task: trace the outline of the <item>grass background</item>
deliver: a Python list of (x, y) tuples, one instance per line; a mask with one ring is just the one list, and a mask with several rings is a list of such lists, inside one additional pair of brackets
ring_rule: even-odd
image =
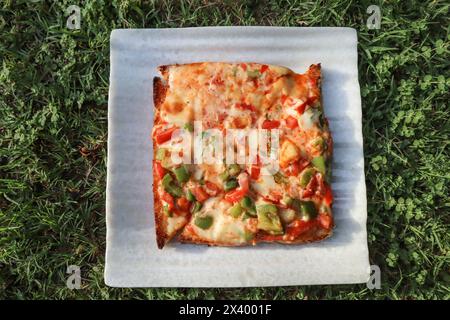
[[(308, 2), (292, 0), (268, 1), (74, 1), (6, 1), (0, 3), (0, 298), (27, 299), (83, 298), (88, 299), (122, 298), (155, 299), (199, 298), (290, 299), (449, 299), (450, 295), (449, 181), (450, 177), (449, 134), (449, 4), (444, 1), (328, 1)], [(368, 237), (371, 263), (379, 265), (382, 273), (382, 289), (370, 290), (364, 285), (316, 286), (233, 289), (115, 289), (106, 287), (103, 282), (105, 239), (105, 197), (108, 80), (109, 72), (109, 35), (113, 28), (178, 27), (209, 25), (345, 26), (357, 28), (359, 40), (359, 71), (363, 102), (363, 126), (368, 206)], [(82, 267), (82, 290), (66, 289), (66, 267), (72, 263)], [(65, 9), (72, 4), (81, 6), (81, 30), (67, 30)], [(366, 9), (371, 4), (380, 4), (382, 16), (381, 30), (368, 30)]]

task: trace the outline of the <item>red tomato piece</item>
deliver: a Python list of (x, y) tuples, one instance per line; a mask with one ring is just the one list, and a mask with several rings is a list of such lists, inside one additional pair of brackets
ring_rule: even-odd
[(287, 228), (287, 229), (286, 233), (290, 236), (294, 236), (294, 238), (305, 232), (311, 228), (314, 224), (314, 221), (312, 220), (308, 221), (300, 220), (296, 220), (292, 227)]
[(243, 70), (246, 71), (247, 69), (247, 65), (245, 63), (241, 63), (240, 65)]
[(313, 96), (308, 98), (309, 102), (310, 106), (311, 105), (317, 101), (318, 100), (318, 96)]
[(190, 206), (190, 202), (184, 197), (180, 197), (182, 198), (177, 199), (177, 205), (180, 209), (184, 211), (188, 211)]
[(308, 198), (312, 196), (313, 194), (314, 196), (314, 191), (309, 189), (305, 189), (303, 192), (303, 196), (304, 198)]
[(232, 203), (239, 201), (245, 196), (246, 192), (241, 189), (238, 188), (225, 194), (224, 199), (226, 201)]
[(316, 189), (318, 185), (317, 177), (315, 174), (311, 179), (306, 188), (303, 192), (303, 197), (307, 198), (313, 196), (315, 193)]
[(168, 193), (164, 191), (162, 191), (162, 193), (161, 197), (163, 201), (167, 203), (169, 211), (173, 210), (174, 208), (174, 198)]
[(270, 67), (267, 65), (262, 65), (260, 69), (260, 72), (261, 74), (265, 72)]
[(242, 199), (247, 193), (249, 189), (249, 181), (248, 174), (246, 173), (243, 173), (239, 174), (238, 179), (239, 187), (234, 190), (229, 192), (225, 195), (224, 200), (229, 202), (234, 203)]
[(262, 129), (271, 129), (278, 128), (280, 124), (280, 121), (274, 120), (264, 120), (264, 122), (262, 124)]
[(297, 110), (300, 113), (298, 114), (303, 114), (306, 109), (307, 106), (310, 106), (315, 103), (315, 102), (318, 98), (317, 96), (313, 96), (313, 97), (306, 98), (308, 99), (298, 107)]
[(221, 113), (218, 115), (218, 119), (220, 123), (221, 123), (229, 116), (225, 113)]
[(310, 163), (308, 160), (304, 159), (300, 159), (297, 163), (298, 163), (299, 169), (300, 172), (307, 167)]
[(256, 110), (256, 109), (253, 105), (244, 103), (237, 103), (236, 105), (236, 109), (237, 108), (244, 110), (249, 110), (253, 112), (257, 111)]
[(193, 188), (192, 187), (191, 191), (196, 199), (197, 201), (202, 202), (206, 201), (210, 196), (209, 195), (202, 187), (198, 186)]
[(291, 129), (296, 129), (294, 128), (298, 127), (298, 120), (295, 118), (291, 116), (289, 116), (286, 120), (286, 126)]
[(211, 182), (207, 181), (206, 180), (205, 185), (207, 190), (205, 191), (212, 196), (216, 196), (217, 194), (221, 192), (220, 186), (219, 188), (216, 184), (215, 184)]
[(212, 80), (212, 83), (217, 86), (223, 85), (224, 84), (224, 80), (219, 76), (215, 76)]
[(156, 142), (159, 144), (161, 144), (165, 142), (170, 140), (174, 131), (178, 128), (177, 127), (173, 127), (173, 128), (168, 129), (161, 132), (158, 132), (155, 137)]
[(281, 206), (280, 201), (282, 198), (282, 196), (278, 194), (271, 194), (270, 197), (265, 196), (261, 195), (262, 198), (266, 201), (274, 204), (279, 205)]
[(156, 161), (153, 162), (154, 166), (154, 170), (156, 174), (156, 176), (160, 179), (162, 179), (164, 176), (166, 172), (166, 171), (162, 166), (160, 162)]
[(291, 164), (283, 171), (289, 176), (297, 176), (300, 172), (301, 167), (299, 162), (295, 162)]
[(303, 114), (306, 108), (306, 104), (307, 106), (306, 102), (304, 103), (297, 108), (297, 112), (301, 115)]
[(251, 179), (256, 180), (259, 178), (260, 174), (260, 166), (256, 165), (251, 165), (250, 175)]

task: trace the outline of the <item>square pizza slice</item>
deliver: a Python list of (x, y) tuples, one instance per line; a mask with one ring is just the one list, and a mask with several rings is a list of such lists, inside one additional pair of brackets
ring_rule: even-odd
[[(319, 241), (331, 235), (334, 224), (331, 210), (333, 199), (330, 183), (330, 168), (333, 144), (327, 120), (324, 115), (321, 96), (321, 64), (312, 64), (304, 74), (298, 74), (285, 67), (254, 63), (236, 63), (206, 62), (178, 65), (159, 66), (160, 77), (154, 78), (154, 125), (152, 134), (153, 146), (153, 187), (157, 244), (160, 249), (175, 236), (179, 242), (226, 246), (254, 245), (259, 242), (276, 242), (289, 244)], [(251, 132), (257, 132), (256, 137), (270, 137), (262, 140), (250, 138)], [(269, 157), (266, 150), (275, 150), (275, 157)], [(231, 132), (236, 135), (231, 139), (227, 139)]]

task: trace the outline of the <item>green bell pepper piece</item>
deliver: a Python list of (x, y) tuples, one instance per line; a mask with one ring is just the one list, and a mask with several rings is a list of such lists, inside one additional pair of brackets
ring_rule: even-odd
[(248, 196), (246, 196), (242, 198), (240, 202), (241, 207), (245, 209), (251, 216), (256, 216), (256, 209), (254, 201)]
[(255, 217), (248, 212), (249, 211), (244, 211), (244, 214), (242, 216), (242, 220), (244, 220), (244, 221), (250, 218), (251, 218)]
[(314, 174), (315, 170), (312, 168), (306, 168), (302, 173), (300, 179), (300, 183), (301, 187), (305, 188), (307, 186), (311, 179)]
[(163, 161), (165, 159), (166, 155), (166, 149), (164, 148), (159, 148), (156, 152), (156, 157), (155, 155), (156, 160), (161, 161)]
[(172, 212), (169, 211), (168, 205), (164, 204), (163, 207), (163, 212), (166, 216), (170, 217), (172, 216)]
[(196, 201), (196, 198), (195, 197), (189, 189), (186, 193), (186, 197), (188, 201), (192, 202)]
[(229, 177), (229, 175), (227, 171), (225, 171), (223, 172), (218, 175), (219, 177), (222, 181), (226, 181)]
[(274, 181), (278, 184), (282, 183), (286, 183), (286, 181), (287, 181), (285, 176), (279, 172), (278, 172), (273, 175)]
[(229, 179), (231, 180), (227, 180), (224, 184), (224, 190), (227, 191), (234, 189), (238, 187), (238, 182), (234, 179)]
[(189, 122), (184, 125), (184, 129), (185, 129), (190, 132), (193, 132), (194, 131), (194, 127), (192, 123)]
[(267, 232), (274, 235), (279, 235), (284, 233), (282, 225), (279, 217), (277, 213), (277, 206), (270, 204), (265, 205), (260, 205), (256, 207), (257, 211), (258, 223), (258, 228)]
[(314, 202), (310, 201), (303, 201), (298, 199), (294, 199), (291, 205), (291, 206), (300, 216), (308, 219), (312, 219), (316, 217), (318, 213), (316, 208)]
[(199, 202), (194, 202), (194, 203), (191, 209), (191, 213), (193, 214), (197, 212), (202, 208), (202, 204)]
[(325, 142), (323, 138), (323, 137), (320, 136), (316, 138), (312, 141), (312, 146), (320, 150), (324, 150), (325, 148)]
[(293, 198), (292, 198), (288, 196), (284, 196), (282, 200), (281, 199), (281, 203), (287, 206), (290, 206), (292, 204)]
[(209, 216), (206, 216), (202, 217), (196, 217), (194, 221), (194, 224), (198, 227), (205, 230), (210, 228), (213, 222), (213, 217)]
[(237, 176), (241, 171), (241, 167), (237, 164), (232, 164), (228, 166), (228, 174), (232, 176)]
[(255, 235), (256, 234), (246, 231), (244, 233), (244, 238), (246, 242), (252, 241), (254, 239)]
[(323, 174), (325, 174), (326, 169), (325, 160), (323, 156), (319, 156), (314, 158), (313, 158), (311, 162), (317, 170)]
[(183, 191), (181, 187), (179, 186), (174, 184), (170, 184), (169, 186), (165, 188), (166, 191), (173, 196), (177, 198), (182, 197), (183, 195)]
[(235, 217), (233, 218), (238, 218), (242, 213), (244, 211), (242, 207), (239, 203), (237, 203), (232, 207), (231, 207), (229, 212), (231, 216)]
[(277, 207), (275, 205), (271, 204), (265, 204), (257, 206), (257, 213), (275, 213), (275, 215), (278, 211)]
[(189, 172), (183, 164), (182, 166), (175, 168), (173, 171), (178, 182), (183, 183), (187, 182), (189, 180), (190, 176)]
[(260, 70), (248, 70), (247, 73), (248, 77), (253, 78), (257, 78), (262, 74), (258, 71)]
[(290, 206), (298, 213), (301, 214), (301, 205), (302, 201), (298, 199), (293, 199)]
[(313, 219), (317, 217), (318, 213), (316, 208), (314, 202), (310, 201), (302, 201), (301, 206), (301, 215), (309, 220), (309, 219)]
[(173, 179), (170, 174), (166, 173), (163, 178), (162, 181), (162, 186), (165, 188), (169, 186), (173, 180)]
[(167, 173), (163, 178), (162, 181), (162, 185), (165, 191), (175, 197), (180, 197), (183, 195), (183, 191), (181, 187), (173, 183), (173, 179), (170, 174)]

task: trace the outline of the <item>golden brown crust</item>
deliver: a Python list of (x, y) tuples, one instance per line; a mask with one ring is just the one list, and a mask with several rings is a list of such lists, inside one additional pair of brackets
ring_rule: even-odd
[[(157, 191), (157, 184), (154, 182), (153, 185), (154, 202), (155, 222), (156, 235), (157, 245), (159, 249), (162, 249), (167, 242), (168, 241), (168, 237), (164, 226), (166, 225), (164, 217), (164, 213), (163, 213), (161, 200)], [(154, 181), (155, 181), (155, 174), (154, 176)]]
[[(154, 77), (153, 82), (153, 97), (155, 109), (159, 110), (161, 106), (165, 99), (168, 86), (164, 84), (162, 79), (158, 77)], [(156, 118), (155, 121), (156, 123)]]
[(314, 64), (310, 65), (310, 66), (307, 72), (313, 78), (317, 80), (319, 80), (321, 76), (321, 65), (319, 62), (318, 64)]
[(238, 247), (247, 246), (252, 243), (232, 244), (224, 242), (214, 242), (202, 239), (199, 238), (195, 236), (191, 236), (187, 237), (182, 234), (180, 234), (177, 238), (178, 241), (182, 243), (189, 244), (196, 244), (212, 246), (219, 246), (234, 247)]
[(254, 241), (238, 244), (233, 244), (221, 242), (214, 242), (202, 239), (192, 235), (187, 237), (181, 233), (177, 238), (177, 240), (182, 243), (189, 244), (196, 244), (212, 246), (241, 247), (251, 245), (255, 245), (258, 243), (273, 243), (275, 242), (281, 244), (289, 245), (309, 243), (315, 242), (322, 241), (332, 236), (333, 232), (334, 224), (331, 229), (327, 230), (317, 227), (311, 229), (301, 235), (293, 241), (283, 240), (270, 240), (264, 239), (265, 234), (261, 233), (257, 233)]
[(319, 227), (315, 227), (302, 234), (295, 239), (291, 241), (287, 240), (268, 240), (263, 238), (267, 235), (266, 234), (260, 233), (257, 234), (256, 239), (257, 242), (277, 242), (277, 243), (290, 245), (308, 243), (321, 241), (331, 236), (333, 233), (334, 224), (330, 229), (327, 230)]
[[(157, 191), (157, 183), (158, 179), (153, 169), (153, 184), (154, 206), (154, 213), (157, 244), (158, 248), (162, 249), (168, 240), (167, 234), (165, 230), (165, 225), (166, 225), (160, 197)], [(165, 98), (166, 93), (167, 89), (163, 83), (161, 78), (155, 77), (153, 80), (153, 96), (155, 112), (154, 113), (154, 122), (155, 124), (159, 122), (159, 109)], [(153, 153), (153, 159), (155, 158), (155, 154), (156, 150), (154, 148)], [(153, 145), (156, 145), (153, 139)]]
[(161, 65), (163, 66), (159, 66), (158, 69), (159, 72), (163, 77), (167, 82), (168, 76), (168, 72), (171, 65)]

